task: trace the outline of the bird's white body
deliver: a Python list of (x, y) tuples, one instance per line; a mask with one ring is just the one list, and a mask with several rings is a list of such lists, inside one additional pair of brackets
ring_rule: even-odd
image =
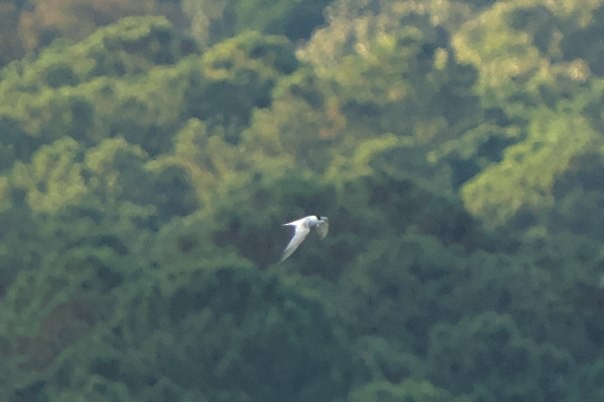
[(329, 228), (328, 218), (317, 215), (310, 215), (295, 221), (284, 224), (284, 226), (293, 226), (295, 230), (294, 234), (290, 241), (284, 250), (281, 259), (278, 261), (281, 262), (288, 258), (300, 245), (304, 240), (310, 231), (315, 228), (320, 238), (324, 239), (328, 232)]

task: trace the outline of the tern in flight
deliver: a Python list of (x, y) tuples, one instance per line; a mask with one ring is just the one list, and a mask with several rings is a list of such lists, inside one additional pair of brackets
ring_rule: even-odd
[(328, 233), (329, 227), (328, 218), (317, 215), (311, 215), (292, 222), (284, 224), (283, 226), (294, 226), (295, 231), (293, 236), (283, 252), (279, 263), (283, 262), (286, 259), (297, 249), (307, 236), (311, 229), (315, 228), (320, 238), (324, 239)]

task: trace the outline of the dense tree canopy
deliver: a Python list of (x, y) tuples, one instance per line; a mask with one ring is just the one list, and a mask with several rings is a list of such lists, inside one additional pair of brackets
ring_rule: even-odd
[[(601, 402), (604, 397), (604, 163), (603, 63), (604, 1), (318, 0), (297, 1), (155, 0), (0, 0), (0, 400), (9, 402), (128, 401), (503, 402)], [(290, 234), (281, 224), (309, 214), (328, 215), (332, 227), (325, 241), (312, 234), (288, 261), (276, 264)]]

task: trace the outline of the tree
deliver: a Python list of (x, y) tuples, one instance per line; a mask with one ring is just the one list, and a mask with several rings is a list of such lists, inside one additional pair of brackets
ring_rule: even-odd
[[(554, 207), (555, 199), (553, 190), (556, 182), (569, 168), (573, 160), (594, 147), (598, 142), (597, 136), (586, 120), (580, 116), (554, 112), (546, 109), (535, 116), (526, 140), (508, 149), (501, 163), (492, 165), (483, 171), (480, 175), (466, 183), (462, 191), (467, 208), (474, 214), (482, 219), (488, 227), (495, 227), (507, 223), (514, 223), (520, 227), (528, 227), (541, 224), (539, 217), (542, 211)], [(501, 199), (494, 203), (489, 200)]]
[(392, 402), (404, 400), (404, 401), (415, 402), (423, 401), (428, 402), (439, 402), (452, 401), (452, 395), (445, 391), (436, 387), (427, 381), (419, 381), (409, 380), (399, 384), (394, 385), (387, 382), (368, 384), (353, 393), (351, 401), (382, 402)]
[(2, 27), (0, 30), (0, 38), (2, 38), (2, 47), (0, 50), (0, 66), (4, 66), (10, 62), (23, 56), (24, 52), (23, 42), (19, 36), (14, 34), (18, 28), (19, 16), (21, 12), (18, 2), (10, 2), (4, 1), (0, 6), (0, 26)]
[(101, 1), (95, 0), (91, 1), (75, 0), (52, 0), (46, 1), (32, 0), (29, 8), (20, 15), (19, 26), (19, 33), (23, 38), (28, 49), (33, 50), (48, 46), (55, 38), (68, 38), (73, 41), (79, 41), (85, 38), (101, 27), (114, 23), (129, 16), (156, 15), (160, 13), (177, 18), (179, 9), (178, 4), (168, 4), (164, 2), (153, 0), (146, 0), (136, 3), (120, 0)]
[(429, 363), (434, 383), (438, 384), (454, 392), (474, 395), (481, 394), (482, 400), (504, 401), (525, 398), (542, 401), (561, 400), (575, 395), (567, 393), (569, 388), (564, 386), (564, 381), (570, 380), (574, 367), (574, 360), (565, 353), (549, 345), (537, 345), (520, 334), (513, 320), (508, 316), (490, 312), (470, 318), (462, 319), (456, 326), (440, 325), (435, 327), (430, 336)]
[(230, 37), (254, 31), (264, 34), (284, 36), (293, 41), (309, 38), (314, 29), (324, 23), (324, 9), (333, 1), (329, 0), (314, 0), (294, 3), (285, 1), (270, 2), (262, 1), (238, 1), (210, 0), (196, 1), (184, 0), (181, 7), (188, 18), (192, 35), (203, 45), (211, 46)]
[[(145, 395), (152, 400), (158, 400), (163, 395), (173, 395), (179, 398), (206, 397), (210, 400), (226, 401), (235, 398), (252, 401), (280, 400), (291, 397), (295, 401), (309, 400), (331, 401), (343, 394), (347, 383), (346, 352), (329, 320), (318, 303), (284, 284), (272, 275), (261, 274), (243, 260), (223, 258), (223, 262), (207, 260), (200, 266), (171, 266), (155, 271), (151, 278), (134, 287), (126, 286), (116, 294), (116, 304), (110, 325), (98, 325), (95, 331), (64, 353), (64, 358), (51, 370), (45, 389), (46, 397), (71, 394), (75, 388), (84, 394), (98, 395), (99, 388), (130, 399), (134, 395)], [(86, 347), (90, 341), (97, 347)]]

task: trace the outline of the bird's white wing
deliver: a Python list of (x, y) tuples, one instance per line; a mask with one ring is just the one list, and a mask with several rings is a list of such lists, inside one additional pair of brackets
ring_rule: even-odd
[(322, 240), (327, 236), (329, 229), (329, 223), (325, 221), (317, 225), (316, 228), (318, 234), (321, 240)]
[(310, 231), (310, 229), (303, 225), (296, 225), (295, 228), (295, 233), (294, 235), (284, 250), (280, 259), (278, 263), (282, 262), (290, 256), (300, 245), (304, 240)]

